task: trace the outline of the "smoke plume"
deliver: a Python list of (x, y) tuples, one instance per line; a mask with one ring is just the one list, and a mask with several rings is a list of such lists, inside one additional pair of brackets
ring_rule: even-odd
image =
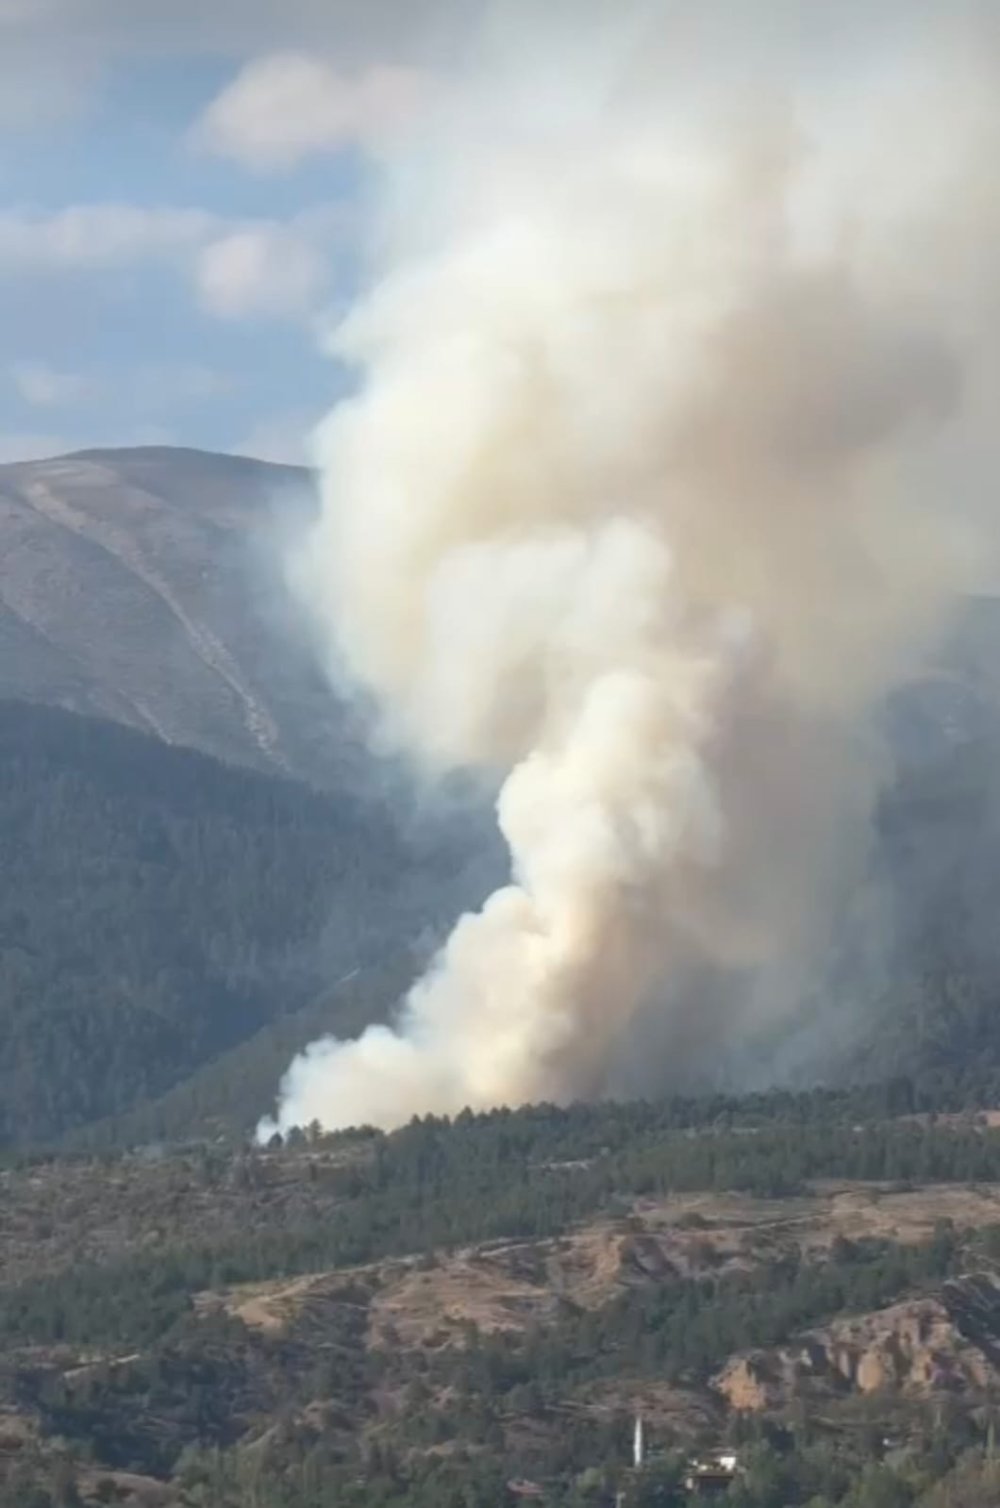
[(458, 923), (429, 974), (414, 986), (393, 1027), (314, 1044), (287, 1072), (275, 1124), (396, 1125), (414, 1114), (593, 1096), (615, 1089), (655, 1041), (659, 1075), (679, 1077), (714, 1051), (793, 1010), (826, 943), (838, 900), (862, 872), (871, 808), (886, 770), (872, 709), (918, 664), (959, 594), (981, 579), (992, 466), (1000, 204), (992, 186), (998, 123), (993, 13), (973, 7), (911, 4), (898, 21), (847, 5), (584, 4), (499, 8), (456, 71), (441, 75), (420, 130), (379, 167), (382, 205), (369, 288), (336, 331), (335, 353), (357, 369), (358, 385), (320, 434), (323, 512), (294, 559), (294, 580), (326, 633), (331, 664), (377, 695), (392, 733), (433, 769), (477, 768), (500, 783), (496, 817), (511, 854), (511, 881)]

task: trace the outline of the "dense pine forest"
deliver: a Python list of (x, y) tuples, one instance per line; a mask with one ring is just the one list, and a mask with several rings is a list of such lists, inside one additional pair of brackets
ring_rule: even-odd
[[(243, 1124), (263, 1107), (290, 1055), (324, 1024), (350, 1026), (387, 1011), (415, 964), (413, 951), (426, 948), (476, 882), (466, 874), (458, 833), (406, 825), (378, 802), (319, 795), (302, 786), (248, 773), (112, 725), (26, 704), (3, 703), (0, 717), (0, 1142), (34, 1143), (156, 1100), (202, 1066), (217, 1065), (222, 1083), (211, 1094), (215, 1114), (227, 1111), (225, 1054), (271, 1027), (256, 1045), (255, 1105), (239, 1104)], [(248, 1070), (242, 1063), (235, 1072), (246, 1086)]]

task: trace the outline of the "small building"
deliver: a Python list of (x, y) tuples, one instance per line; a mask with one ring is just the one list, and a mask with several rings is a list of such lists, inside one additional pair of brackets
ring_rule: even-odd
[(684, 1489), (692, 1496), (710, 1498), (726, 1493), (740, 1473), (740, 1463), (736, 1453), (723, 1451), (707, 1457), (694, 1458), (689, 1463), (683, 1482)]

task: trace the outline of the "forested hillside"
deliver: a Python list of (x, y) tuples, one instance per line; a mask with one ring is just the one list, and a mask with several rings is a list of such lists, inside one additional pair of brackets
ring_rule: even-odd
[[(849, 1087), (528, 1109), (412, 1123), (394, 1135), (300, 1132), (265, 1150), (244, 1140), (293, 1051), (322, 1030), (352, 1031), (390, 1008), (452, 913), (496, 878), (498, 857), (483, 833), (402, 823), (395, 810), (240, 771), (111, 725), (20, 703), (0, 703), (0, 1097), (7, 1164), (0, 1181), (0, 1504), (31, 1508), (117, 1503), (135, 1508), (511, 1508), (526, 1495), (565, 1508), (683, 1506), (690, 1463), (726, 1446), (741, 1462), (725, 1500), (741, 1508), (991, 1508), (1000, 1486), (994, 1457), (1000, 1377), (1000, 1130), (982, 1108), (1000, 1105), (999, 952), (989, 920), (997, 851), (991, 730), (931, 749), (902, 771), (880, 807), (876, 860), (894, 909), (894, 967), (842, 1060), (826, 1066)], [(628, 1470), (635, 1412), (645, 1417), (654, 1454), (644, 1474)], [(28, 1148), (61, 1137), (60, 1156)]]
[[(744, 1508), (944, 1508), (990, 1508), (997, 1482), (992, 1449), (1000, 1375), (1000, 1133), (980, 1118), (888, 1118), (897, 1090), (529, 1110), (416, 1122), (392, 1135), (294, 1135), (285, 1147), (225, 1149), (201, 1143), (155, 1155), (26, 1163), (0, 1174), (0, 1503), (16, 1508), (107, 1502), (166, 1508), (502, 1508), (527, 1493), (564, 1508), (685, 1504), (685, 1463), (726, 1447), (740, 1462), (726, 1501)], [(629, 1470), (635, 1412), (644, 1416), (651, 1455), (644, 1473)]]
[[(351, 1031), (388, 1011), (459, 908), (478, 899), (504, 870), (490, 826), (406, 820), (394, 805), (318, 794), (298, 785), (244, 772), (105, 723), (20, 703), (2, 703), (0, 721), (0, 1137), (26, 1144), (84, 1130), (94, 1145), (184, 1137), (207, 1127), (239, 1134), (267, 1107), (291, 1054), (325, 1030)], [(848, 998), (846, 1048), (805, 1064), (806, 1079), (909, 1078), (912, 1100), (942, 1107), (990, 1101), (1000, 1083), (1000, 951), (992, 901), (998, 862), (995, 741), (983, 735), (906, 769), (882, 806), (877, 856), (891, 908), (891, 967), (862, 1002)], [(813, 1001), (816, 1019), (837, 1021), (843, 1000)]]
[(313, 794), (306, 788), (231, 768), (106, 723), (19, 703), (2, 703), (0, 715), (0, 1140), (39, 1141), (154, 1099), (274, 1022), (274, 1035), (260, 1040), (257, 1081), (245, 1064), (239, 1078), (257, 1102), (240, 1099), (241, 1125), (266, 1104), (292, 1048), (342, 1021), (347, 1028), (388, 1010), (433, 929), (448, 921), (473, 882), (456, 843), (441, 831), (403, 830), (386, 807)]

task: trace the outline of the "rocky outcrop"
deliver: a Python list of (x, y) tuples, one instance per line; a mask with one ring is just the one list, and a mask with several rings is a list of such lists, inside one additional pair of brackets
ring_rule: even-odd
[(713, 1388), (736, 1410), (754, 1412), (780, 1406), (805, 1393), (854, 1391), (867, 1394), (888, 1390), (916, 1398), (940, 1391), (975, 1392), (1000, 1385), (1000, 1278), (979, 1272), (948, 1283), (935, 1295), (896, 1304), (869, 1314), (845, 1318), (806, 1333), (793, 1345), (734, 1356), (713, 1380)]

